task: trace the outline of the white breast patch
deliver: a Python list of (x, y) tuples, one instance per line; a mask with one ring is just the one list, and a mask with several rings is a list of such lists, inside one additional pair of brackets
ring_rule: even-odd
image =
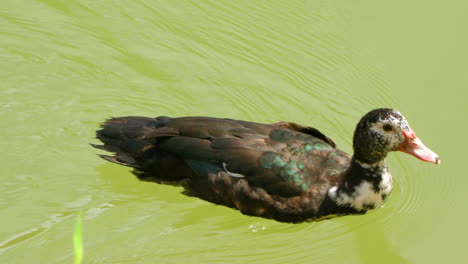
[(388, 170), (385, 170), (385, 173), (382, 174), (382, 179), (379, 185), (379, 190), (375, 190), (372, 183), (364, 180), (357, 186), (354, 188), (354, 192), (350, 194), (344, 192), (340, 192), (336, 186), (329, 189), (328, 193), (329, 197), (335, 201), (339, 205), (348, 205), (354, 208), (359, 211), (377, 208), (383, 205), (385, 197), (389, 195), (392, 189), (392, 178)]

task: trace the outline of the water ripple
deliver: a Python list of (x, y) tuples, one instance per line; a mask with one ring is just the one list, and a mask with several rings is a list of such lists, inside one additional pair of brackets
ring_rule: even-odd
[[(80, 210), (84, 211), (86, 230), (91, 230), (85, 240), (93, 263), (129, 262), (200, 263), (240, 262), (271, 263), (292, 263), (359, 262), (362, 257), (358, 252), (369, 252), (367, 238), (377, 239), (380, 247), (392, 253), (392, 245), (385, 237), (399, 225), (405, 225), (426, 205), (425, 199), (432, 194), (417, 184), (424, 179), (413, 175), (427, 172), (419, 166), (396, 158), (395, 191), (384, 208), (366, 216), (346, 217), (323, 222), (292, 225), (245, 216), (237, 211), (180, 194), (180, 188), (138, 182), (126, 168), (103, 164), (86, 143), (91, 140), (99, 122), (110, 116), (133, 115), (208, 115), (265, 122), (290, 120), (315, 126), (329, 135), (345, 149), (351, 149), (352, 131), (360, 117), (372, 107), (398, 106), (390, 91), (391, 86), (380, 69), (359, 51), (352, 49), (342, 31), (346, 22), (346, 10), (325, 1), (274, 1), (266, 3), (223, 1), (113, 1), (57, 1), (35, 0), (22, 10), (0, 6), (0, 18), (7, 23), (2, 29), (2, 80), (6, 83), (2, 93), (1, 117), (7, 125), (1, 135), (12, 140), (1, 144), (11, 163), (6, 165), (11, 177), (3, 180), (1, 205), (3, 209), (13, 203), (24, 212), (30, 210), (32, 197), (41, 204), (37, 211), (53, 212), (44, 219), (31, 218), (17, 224), (14, 232), (0, 242), (0, 253), (18, 247), (17, 255), (27, 251), (17, 246), (33, 240), (48, 239), (61, 242), (61, 238), (49, 231)], [(440, 188), (440, 196), (446, 196), (453, 186), (447, 179), (429, 179), (429, 183)], [(72, 252), (68, 250), (57, 259), (67, 263)]]

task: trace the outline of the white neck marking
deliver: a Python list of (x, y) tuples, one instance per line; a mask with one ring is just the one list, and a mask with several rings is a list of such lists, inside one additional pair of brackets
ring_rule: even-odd
[[(349, 206), (359, 211), (365, 211), (377, 208), (382, 206), (386, 198), (390, 193), (392, 189), (392, 179), (391, 175), (385, 166), (382, 168), (383, 172), (380, 176), (381, 180), (376, 191), (372, 183), (364, 179), (360, 183), (360, 184), (354, 187), (354, 191), (350, 194), (346, 192), (339, 190), (337, 186), (335, 186), (329, 189), (328, 192), (329, 197), (333, 200), (339, 205), (344, 206)], [(359, 164), (365, 168), (362, 163)], [(370, 165), (365, 164), (370, 167)]]

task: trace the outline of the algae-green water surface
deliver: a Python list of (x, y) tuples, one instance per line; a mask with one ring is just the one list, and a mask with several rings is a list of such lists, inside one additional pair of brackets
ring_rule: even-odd
[[(461, 1), (328, 1), (264, 1), (42, 0), (3, 0), (0, 6), (0, 164), (0, 263), (73, 263), (73, 234), (77, 214), (83, 213), (84, 263), (442, 263), (468, 263), (468, 254), (465, 249), (468, 242), (466, 192), (468, 184), (466, 154), (468, 59), (468, 4)], [(364, 216), (349, 216), (314, 223), (288, 224), (243, 215), (237, 211), (180, 194), (181, 188), (138, 181), (127, 168), (106, 162), (95, 155), (98, 151), (89, 146), (101, 121), (111, 116), (133, 115), (156, 116), (206, 115), (262, 122), (292, 121), (316, 127), (335, 140), (340, 148), (350, 153), (352, 133), (356, 123), (365, 112), (377, 107), (392, 107), (401, 111), (424, 142), (442, 157), (442, 165), (427, 164), (403, 153), (391, 153), (387, 159), (394, 178), (394, 191), (383, 208)]]

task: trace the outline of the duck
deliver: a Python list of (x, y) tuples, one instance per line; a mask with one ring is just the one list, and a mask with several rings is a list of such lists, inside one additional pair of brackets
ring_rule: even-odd
[(153, 117), (129, 116), (111, 118), (102, 123), (96, 135), (103, 145), (92, 144), (93, 147), (113, 153), (109, 155), (99, 154), (104, 160), (133, 168), (133, 172), (140, 180), (182, 186), (186, 195), (194, 196), (212, 203), (236, 209), (246, 215), (261, 217), (288, 223), (310, 222), (346, 215), (364, 214), (382, 206), (392, 190), (392, 177), (385, 161), (388, 153), (392, 151), (404, 152), (426, 162), (440, 164), (440, 157), (423, 144), (402, 114), (396, 110), (388, 108), (379, 108), (369, 112), (362, 117), (356, 126), (353, 138), (353, 155), (348, 154), (338, 148), (335, 143), (316, 128), (285, 121), (269, 124), (258, 123), (231, 119), (197, 116), (171, 118), (166, 116)]

